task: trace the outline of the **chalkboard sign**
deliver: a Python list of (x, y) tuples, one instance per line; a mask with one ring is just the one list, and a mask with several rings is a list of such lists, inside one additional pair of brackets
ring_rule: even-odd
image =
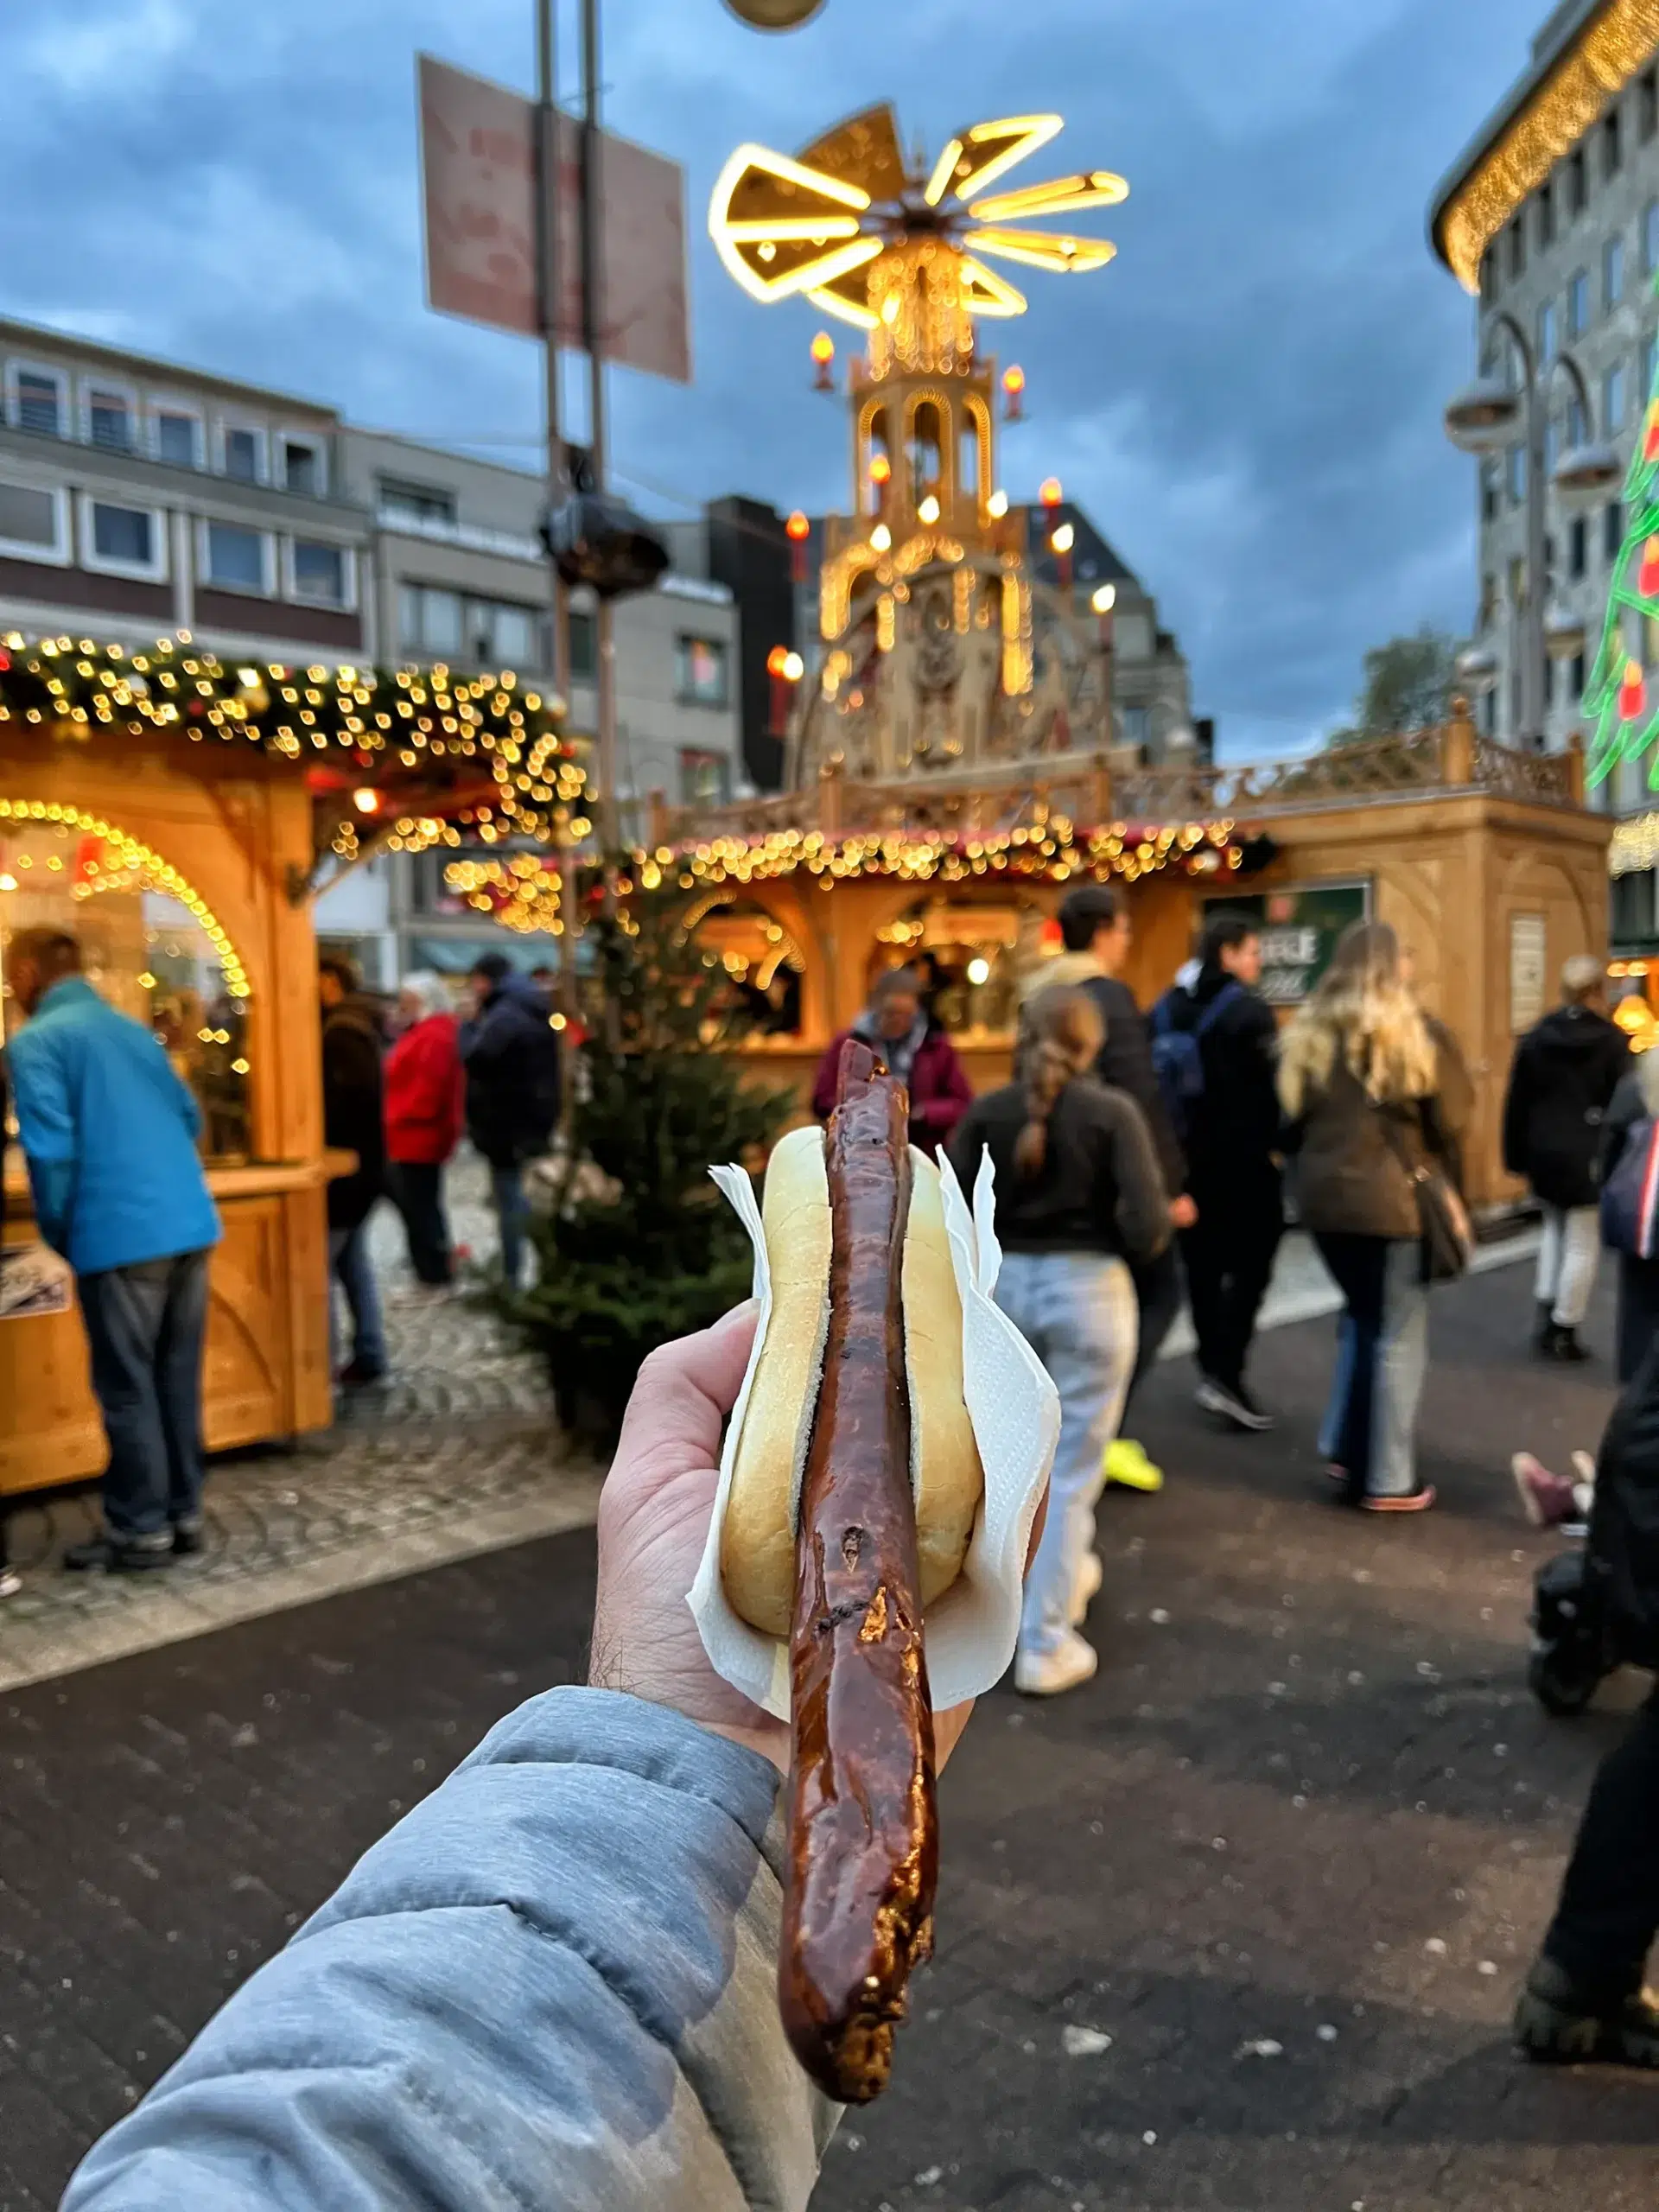
[(1262, 950), (1262, 995), (1276, 1007), (1294, 1007), (1303, 1003), (1324, 974), (1343, 931), (1370, 912), (1370, 881), (1361, 880), (1286, 887), (1262, 893), (1206, 900), (1206, 916), (1223, 911), (1247, 915), (1260, 925)]

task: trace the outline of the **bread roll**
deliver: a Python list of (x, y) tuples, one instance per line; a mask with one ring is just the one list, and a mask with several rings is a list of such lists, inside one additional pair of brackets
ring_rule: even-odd
[[(828, 1319), (831, 1223), (823, 1129), (811, 1126), (791, 1132), (775, 1148), (768, 1164), (761, 1210), (772, 1279), (772, 1308), (740, 1439), (722, 1534), (721, 1571), (727, 1599), (739, 1616), (764, 1633), (785, 1640), (790, 1633), (796, 1578), (796, 1540), (801, 1480), (818, 1394)], [(906, 1371), (911, 1401), (911, 1459), (923, 1605), (929, 1605), (955, 1582), (961, 1571), (983, 1491), (983, 1476), (963, 1393), (961, 1306), (944, 1225), (938, 1169), (919, 1154), (912, 1154), (912, 1187), (902, 1260)]]

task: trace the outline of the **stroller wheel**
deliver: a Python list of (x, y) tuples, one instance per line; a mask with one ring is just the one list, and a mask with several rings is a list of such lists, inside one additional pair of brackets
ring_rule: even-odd
[(1558, 1654), (1536, 1650), (1529, 1660), (1527, 1684), (1546, 1713), (1556, 1717), (1578, 1717), (1589, 1707), (1602, 1678), (1599, 1670), (1562, 1664)]

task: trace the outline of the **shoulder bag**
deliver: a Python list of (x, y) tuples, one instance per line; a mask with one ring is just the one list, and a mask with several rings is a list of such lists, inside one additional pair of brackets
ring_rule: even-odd
[(1444, 1163), (1429, 1149), (1420, 1105), (1418, 1123), (1422, 1156), (1414, 1159), (1402, 1127), (1386, 1108), (1373, 1101), (1387, 1141), (1411, 1183), (1419, 1219), (1421, 1259), (1421, 1281), (1429, 1284), (1460, 1280), (1468, 1271), (1477, 1242), (1469, 1212), (1458, 1186)]

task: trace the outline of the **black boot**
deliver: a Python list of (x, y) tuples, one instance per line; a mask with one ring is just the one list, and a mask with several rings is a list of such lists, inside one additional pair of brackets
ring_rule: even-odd
[(1554, 1326), (1553, 1319), (1553, 1300), (1538, 1300), (1536, 1307), (1536, 1319), (1532, 1341), (1534, 1349), (1542, 1354), (1547, 1354), (1550, 1351)]
[(1575, 1329), (1569, 1326), (1554, 1325), (1548, 1351), (1550, 1357), (1563, 1363), (1581, 1363), (1589, 1360), (1592, 1355), (1578, 1338)]
[(1535, 2062), (1573, 2064), (1600, 2063), (1659, 2069), (1659, 2009), (1639, 1991), (1622, 1999), (1597, 1999), (1575, 1986), (1563, 1968), (1544, 1955), (1534, 1964), (1513, 2016), (1515, 2039), (1522, 2055)]

